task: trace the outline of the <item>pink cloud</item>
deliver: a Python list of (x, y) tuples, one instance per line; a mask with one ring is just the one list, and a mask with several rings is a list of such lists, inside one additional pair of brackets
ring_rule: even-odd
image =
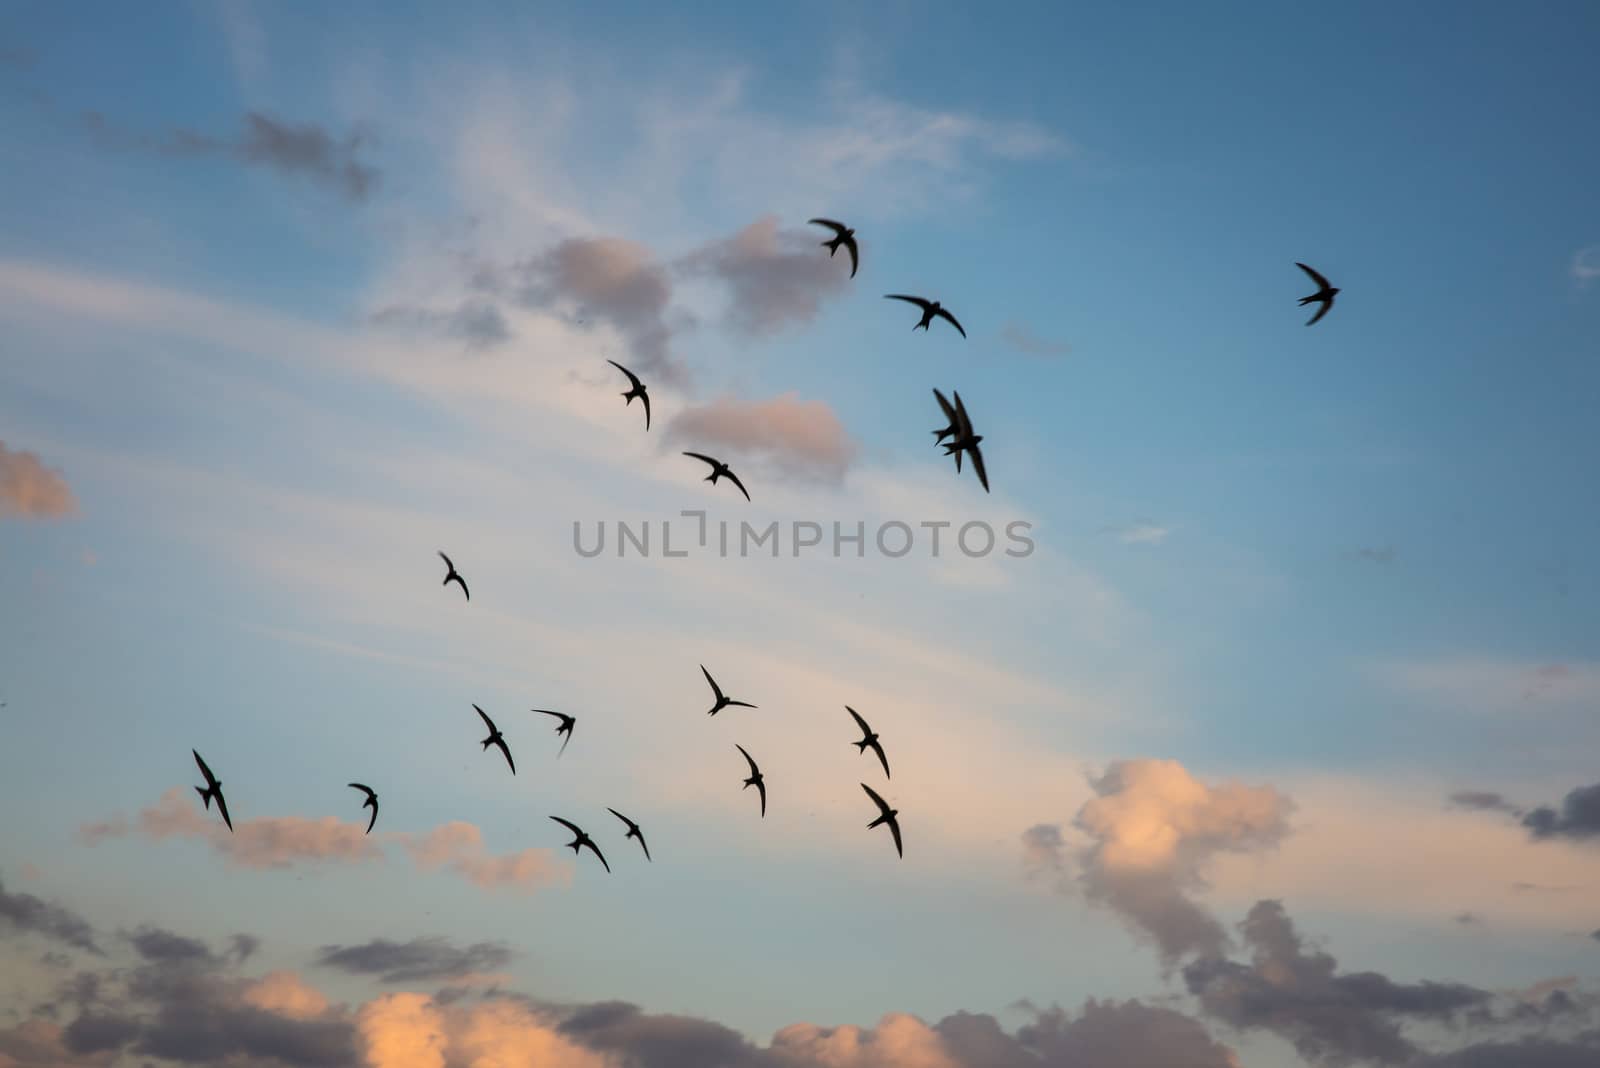
[(28, 451), (13, 451), (0, 441), (0, 516), (15, 515), (24, 518), (58, 518), (73, 514), (77, 508), (75, 499), (61, 474), (45, 467), (38, 456)]
[(666, 429), (670, 439), (713, 452), (720, 449), (764, 459), (787, 474), (835, 482), (840, 481), (859, 450), (831, 407), (822, 401), (802, 401), (793, 391), (765, 401), (749, 401), (726, 397), (683, 410)]

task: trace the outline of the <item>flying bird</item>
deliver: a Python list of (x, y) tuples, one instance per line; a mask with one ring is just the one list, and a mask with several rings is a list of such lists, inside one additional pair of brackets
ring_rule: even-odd
[(466, 599), (470, 602), (470, 594), (467, 585), (456, 569), (449, 557), (443, 552), (439, 550), (438, 554), (447, 565), (448, 572), (441, 585), (447, 585), (453, 580), (459, 585)]
[(834, 231), (837, 236), (820, 244), (830, 249), (830, 259), (837, 252), (841, 245), (847, 249), (850, 255), (852, 266), (850, 277), (854, 277), (858, 268), (859, 251), (855, 238), (855, 230), (836, 221), (822, 218), (814, 218), (807, 221), (811, 224), (821, 225)]
[(945, 437), (955, 435), (960, 427), (955, 410), (939, 389), (935, 388), (933, 392), (948, 422), (945, 428), (932, 431), (936, 437), (935, 444), (939, 444)]
[(965, 339), (965, 331), (955, 317), (937, 301), (931, 301), (915, 296), (896, 294), (887, 294), (884, 299), (895, 299), (918, 305), (922, 310), (922, 317), (912, 330), (920, 328), (927, 330), (935, 317), (941, 317), (949, 321)]
[(762, 818), (764, 818), (766, 802), (766, 791), (763, 776), (753, 759), (742, 746), (736, 745), (748, 763), (751, 771), (751, 776), (745, 779), (742, 789), (753, 785), (757, 787), (760, 797)]
[(712, 472), (705, 480), (715, 485), (720, 477), (726, 477), (739, 488), (748, 501), (750, 497), (747, 490), (739, 479), (726, 464), (707, 455), (685, 451), (683, 454), (700, 460), (712, 466)]
[(972, 459), (974, 469), (987, 494), (989, 488), (983, 458), (978, 446), (984, 437), (974, 433), (969, 417), (958, 392), (954, 393), (958, 429), (956, 435), (944, 445), (947, 455), (954, 454), (958, 473), (961, 466), (961, 454), (964, 450)]
[(1299, 300), (1301, 307), (1313, 302), (1318, 302), (1322, 305), (1305, 325), (1310, 326), (1320, 320), (1333, 306), (1334, 298), (1341, 290), (1331, 285), (1326, 277), (1306, 264), (1297, 262), (1296, 266), (1303, 270), (1319, 287), (1317, 292)]
[(888, 762), (877, 733), (873, 732), (864, 719), (854, 709), (847, 705), (845, 707), (862, 731), (864, 736), (862, 740), (853, 743), (863, 755), (869, 747), (875, 751), (885, 771), (886, 778), (890, 777)]
[(367, 796), (361, 807), (372, 809), (372, 813), (366, 833), (370, 834), (378, 815), (378, 798), (375, 792), (368, 786), (353, 782), (348, 784), (350, 787), (363, 791)]
[(222, 783), (215, 778), (211, 770), (196, 750), (192, 750), (195, 760), (207, 783), (206, 788), (195, 787), (208, 812), (213, 798), (216, 802), (219, 811), (231, 834), (233, 828), (221, 787)]
[(498, 746), (503, 753), (513, 775), (515, 775), (515, 765), (507, 744), (502, 734), (487, 714), (477, 704), (472, 705), (490, 731), (490, 735), (481, 742), (482, 746), (485, 752), (491, 744)]
[(901, 833), (897, 818), (898, 810), (892, 808), (868, 784), (862, 783), (862, 787), (879, 808), (881, 814), (867, 826), (869, 830), (886, 823), (891, 831), (898, 855), (903, 858), (903, 853)]
[(549, 710), (533, 709), (533, 711), (556, 717), (559, 721), (555, 729), (557, 734), (565, 737), (558, 755), (558, 759), (571, 739), (573, 728), (575, 724), (575, 717), (573, 716)]
[(571, 847), (576, 855), (585, 847), (589, 848), (600, 861), (609, 874), (609, 865), (591, 838), (573, 823), (560, 817), (552, 816), (550, 818), (571, 830), (576, 836), (573, 842), (567, 844)]
[(625, 823), (629, 829), (624, 838), (638, 838), (648, 862), (651, 858), (648, 847), (639, 825), (614, 809), (607, 808), (610, 812)]
[(642, 399), (646, 420), (646, 429), (649, 430), (651, 413), (650, 402), (646, 387), (635, 374), (615, 361), (607, 359), (609, 363), (625, 374), (631, 383), (631, 389), (622, 394), (629, 407), (635, 398)]
[(710, 685), (716, 697), (716, 702), (707, 714), (713, 716), (725, 707), (733, 706), (737, 707), (758, 708), (751, 703), (727, 698), (723, 692), (705, 667), (701, 665), (702, 672)]

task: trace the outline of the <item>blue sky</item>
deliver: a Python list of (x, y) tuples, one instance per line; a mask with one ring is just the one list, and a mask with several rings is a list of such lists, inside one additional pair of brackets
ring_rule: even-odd
[[(1268, 899), (1346, 972), (1465, 984), (1509, 1005), (1567, 990), (1578, 1008), (1539, 1024), (1551, 1044), (1595, 1026), (1600, 822), (1537, 837), (1521, 819), (1596, 781), (1600, 582), (1591, 558), (1600, 292), (1593, 79), (1600, 20), (1588, 6), (1354, 5), (1315, 14), (1262, 4), (1212, 8), (923, 5), (568, 9), (509, 5), (224, 5), (7, 7), (0, 20), (0, 558), (0, 806), (18, 813), (0, 847), (0, 893), (60, 904), (105, 933), (152, 925), (220, 943), (241, 930), (264, 940), (237, 982), (278, 969), (342, 1002), (369, 1064), (398, 987), (312, 963), (320, 947), (433, 936), (505, 947), (502, 985), (544, 1005), (516, 1033), (561, 1033), (562, 1007), (616, 1000), (733, 1028), (766, 1057), (788, 1025), (860, 1028), (856, 1053), (819, 1045), (804, 1064), (978, 1064), (929, 1027), (959, 1011), (994, 1015), (1010, 1035), (1031, 1017), (1015, 1003), (1058, 1004), (1085, 1030), (1111, 1002), (1182, 1014), (1188, 1061), (1282, 1068), (1324, 1062), (1301, 1019), (1241, 1020), (1185, 966), (1265, 952), (1233, 926)], [(1038, 551), (1025, 559), (907, 558), (578, 558), (573, 523), (674, 520), (687, 507), (735, 522), (1029, 521)], [(1448, 1066), (1450, 1050), (1522, 1039), (1526, 1031), (1362, 1005), (1347, 1034), (1394, 1030), (1407, 1063)], [(0, 950), (19, 963), (0, 1060), (44, 1034), (48, 931), (20, 921)], [(845, 703), (867, 714), (889, 747), (908, 856), (873, 831)], [(191, 746), (216, 766), (253, 846), (230, 846), (160, 797), (192, 781)], [(934, 388), (960, 391), (983, 438), (993, 493), (928, 447)], [(513, 1003), (437, 999), (449, 969), (405, 990), (453, 1027)], [(519, 756), (517, 778), (478, 752), (474, 701), (493, 713)], [(352, 777), (378, 786), (382, 858), (360, 852)], [(813, 214), (859, 228), (860, 275), (827, 258)], [(922, 331), (890, 291), (937, 296), (967, 328)], [(1334, 310), (1309, 330), (1299, 259), (1343, 287)], [(729, 458), (755, 499), (702, 483), (683, 447)], [(612, 357), (652, 382), (654, 426), (620, 403)], [(596, 833), (616, 872), (564, 852), (555, 813)], [(416, 860), (453, 820), (477, 829), (454, 869)], [(758, 711), (706, 720), (701, 663)], [(775, 810), (756, 820), (735, 741), (764, 760)], [(579, 734), (560, 761), (535, 706), (576, 712)], [(657, 862), (642, 866), (605, 807), (644, 823)], [(439, 589), (438, 547), (452, 553), (475, 595)], [(492, 338), (451, 332), (469, 308), (502, 325)], [(768, 317), (746, 330), (729, 312), (744, 297)], [(1036, 1063), (1100, 1064), (1076, 1045)], [(170, 821), (164, 838), (140, 831), (143, 810)], [(80, 829), (121, 819), (92, 846)]]

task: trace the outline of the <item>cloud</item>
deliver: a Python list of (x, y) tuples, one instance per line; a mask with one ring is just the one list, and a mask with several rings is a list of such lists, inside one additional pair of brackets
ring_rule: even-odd
[(1493, 1042), (1477, 1044), (1452, 1052), (1423, 1057), (1411, 1063), (1407, 1068), (1591, 1068), (1600, 1061), (1600, 1030), (1579, 1035), (1569, 1040), (1531, 1037), (1512, 1042)]
[(1212, 857), (1225, 852), (1252, 852), (1274, 848), (1288, 832), (1292, 802), (1270, 786), (1254, 787), (1230, 783), (1210, 787), (1194, 779), (1182, 765), (1173, 760), (1135, 760), (1115, 763), (1090, 784), (1096, 795), (1081, 807), (1073, 824), (1091, 840), (1078, 854), (1079, 882), (1088, 898), (1114, 909), (1137, 931), (1150, 935), (1167, 965), (1190, 953), (1218, 955), (1228, 940), (1219, 922), (1188, 895), (1206, 885), (1205, 870)]
[(1119, 540), (1125, 544), (1137, 544), (1158, 545), (1164, 542), (1171, 532), (1171, 528), (1144, 521), (1122, 528), (1117, 532)]
[(0, 920), (16, 931), (36, 934), (97, 955), (102, 953), (95, 941), (93, 927), (83, 918), (68, 908), (46, 902), (31, 893), (8, 893), (0, 880)]
[(1303, 1058), (1317, 1065), (1340, 1065), (1354, 1061), (1402, 1065), (1418, 1055), (1419, 1050), (1401, 1031), (1401, 1020), (1448, 1022), (1468, 1011), (1486, 1009), (1493, 995), (1463, 984), (1430, 982), (1403, 985), (1375, 972), (1338, 973), (1336, 958), (1319, 951), (1308, 951), (1280, 902), (1264, 900), (1257, 903), (1239, 927), (1245, 946), (1253, 952), (1249, 965), (1209, 955), (1183, 968), (1184, 982), (1206, 1013), (1242, 1030), (1266, 1030), (1290, 1041)]
[(378, 939), (359, 945), (345, 946), (335, 945), (323, 946), (316, 963), (353, 974), (377, 975), (381, 982), (389, 984), (461, 977), (502, 968), (509, 963), (513, 955), (503, 944), (482, 942), (458, 948), (443, 938), (418, 938), (402, 943)]
[(414, 836), (405, 843), (416, 864), (423, 869), (447, 868), (456, 872), (473, 884), (483, 889), (512, 888), (528, 893), (542, 886), (563, 884), (571, 878), (571, 866), (559, 861), (550, 850), (529, 848), (513, 854), (498, 856), (489, 853), (483, 843), (481, 831), (475, 825), (454, 820), (419, 838)]
[(1600, 243), (1580, 249), (1573, 255), (1569, 269), (1571, 277), (1580, 287), (1585, 286), (1596, 277), (1600, 277)]
[(1564, 799), (1559, 810), (1549, 806), (1541, 806), (1526, 813), (1522, 818), (1522, 822), (1536, 839), (1562, 838), (1584, 840), (1600, 837), (1600, 783), (1571, 790)]
[(1071, 346), (1064, 342), (1050, 340), (1039, 336), (1021, 324), (1009, 321), (1002, 329), (1000, 335), (1002, 341), (1012, 348), (1026, 355), (1043, 358), (1052, 358), (1064, 356), (1070, 352)]
[(1067, 866), (1066, 843), (1060, 826), (1055, 824), (1039, 824), (1025, 830), (1021, 836), (1025, 874), (1030, 879), (1051, 876), (1061, 877)]
[(1402, 691), (1419, 695), (1441, 697), (1456, 703), (1482, 707), (1504, 706), (1513, 702), (1539, 700), (1559, 704), (1580, 704), (1600, 699), (1600, 665), (1592, 662), (1518, 661), (1471, 657), (1460, 657), (1426, 661), (1403, 662), (1378, 665), (1377, 673), (1381, 680)]
[(737, 332), (751, 337), (773, 334), (787, 326), (808, 323), (816, 318), (825, 299), (847, 292), (849, 277), (847, 258), (821, 256), (809, 234), (778, 230), (778, 217), (769, 215), (751, 223), (732, 237), (706, 246), (678, 262), (678, 270), (691, 276), (710, 276), (727, 286), (729, 296), (728, 323)]
[(370, 316), (370, 321), (380, 326), (401, 326), (440, 333), (444, 336), (463, 340), (470, 349), (490, 349), (509, 341), (513, 334), (500, 308), (489, 301), (467, 299), (449, 312), (397, 305), (381, 309)]
[(106, 149), (143, 151), (173, 157), (229, 157), (249, 166), (262, 167), (305, 178), (342, 192), (351, 201), (365, 201), (378, 186), (381, 171), (360, 159), (359, 154), (372, 138), (360, 129), (338, 139), (317, 123), (293, 123), (256, 110), (245, 113), (243, 132), (233, 140), (180, 128), (160, 136), (134, 132), (117, 125), (100, 112), (90, 111), (81, 116), (95, 143)]
[(675, 416), (665, 429), (669, 440), (722, 457), (719, 449), (769, 462), (780, 474), (834, 484), (841, 480), (858, 453), (858, 447), (829, 405), (821, 401), (803, 401), (792, 391), (764, 401), (752, 401), (723, 396), (705, 404), (688, 407)]
[(0, 516), (15, 515), (24, 518), (56, 518), (70, 515), (76, 511), (76, 500), (61, 474), (45, 467), (37, 455), (27, 451), (12, 451), (0, 440)]
[(1388, 564), (1393, 562), (1397, 554), (1391, 546), (1375, 547), (1364, 546), (1354, 550), (1352, 555), (1357, 559), (1376, 564)]
[(154, 963), (211, 962), (215, 959), (210, 949), (205, 943), (158, 928), (144, 928), (127, 937), (143, 960)]
[(1452, 805), (1470, 810), (1487, 811), (1500, 811), (1520, 814), (1521, 810), (1499, 793), (1483, 791), (1460, 791), (1450, 795), (1449, 801)]

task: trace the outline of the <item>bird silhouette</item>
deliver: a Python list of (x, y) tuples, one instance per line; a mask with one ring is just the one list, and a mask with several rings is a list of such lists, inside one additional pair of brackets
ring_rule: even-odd
[(748, 501), (750, 496), (747, 490), (740, 480), (731, 470), (728, 465), (714, 458), (699, 453), (686, 451), (682, 454), (701, 460), (712, 467), (712, 472), (705, 480), (715, 485), (719, 478), (725, 477), (738, 487)]
[(575, 724), (575, 717), (555, 711), (539, 709), (533, 709), (533, 711), (556, 717), (559, 721), (555, 729), (558, 735), (564, 736), (564, 740), (558, 754), (558, 758), (571, 740), (573, 728)]
[(651, 861), (649, 849), (639, 825), (614, 809), (608, 808), (608, 811), (624, 822), (630, 828), (624, 838), (637, 838), (648, 861)]
[(448, 572), (441, 585), (447, 585), (454, 580), (460, 587), (466, 600), (470, 601), (470, 594), (467, 585), (448, 556), (442, 551), (437, 552), (447, 565)]
[(647, 392), (647, 388), (635, 374), (625, 367), (613, 360), (606, 360), (627, 376), (631, 383), (631, 389), (622, 395), (630, 407), (634, 398), (641, 399), (646, 417), (646, 429), (649, 430), (651, 414), (650, 400)]
[(489, 736), (481, 742), (484, 752), (492, 744), (498, 746), (502, 752), (513, 775), (515, 775), (515, 765), (507, 744), (502, 734), (488, 715), (477, 704), (472, 705), (490, 731)]
[(869, 746), (876, 753), (885, 772), (886, 778), (890, 777), (888, 762), (877, 733), (873, 732), (861, 715), (848, 705), (845, 707), (862, 731), (864, 736), (862, 740), (853, 743), (863, 755)]
[(959, 429), (959, 422), (955, 410), (939, 389), (935, 388), (933, 392), (945, 416), (948, 421), (946, 427), (932, 431), (936, 437), (935, 444), (939, 444), (945, 437), (955, 435)]
[(861, 787), (876, 804), (880, 811), (880, 815), (867, 825), (869, 830), (886, 823), (891, 831), (898, 855), (903, 858), (901, 831), (897, 820), (898, 810), (891, 808), (878, 793), (866, 784), (862, 782)]
[(209, 811), (212, 799), (216, 801), (219, 812), (230, 832), (233, 831), (231, 820), (222, 791), (222, 782), (216, 779), (211, 770), (196, 750), (192, 750), (194, 758), (207, 783), (206, 788), (194, 787), (201, 798), (207, 811)]
[(550, 816), (551, 819), (563, 825), (572, 831), (576, 837), (573, 842), (567, 844), (571, 847), (576, 855), (585, 847), (589, 848), (600, 861), (609, 874), (609, 865), (601, 852), (591, 838), (577, 826), (569, 821), (557, 816)]
[(716, 702), (707, 714), (713, 716), (726, 707), (734, 706), (739, 707), (756, 708), (758, 707), (746, 701), (734, 700), (726, 697), (716, 682), (704, 666), (700, 665), (703, 673), (714, 693)]
[(1333, 306), (1334, 298), (1341, 290), (1331, 285), (1326, 277), (1306, 264), (1297, 262), (1296, 265), (1306, 273), (1319, 288), (1317, 292), (1300, 299), (1299, 304), (1303, 306), (1317, 301), (1321, 305), (1315, 314), (1305, 325), (1310, 326), (1320, 320)]
[(887, 294), (884, 299), (895, 299), (918, 305), (922, 310), (921, 320), (912, 328), (928, 330), (935, 317), (942, 317), (952, 324), (964, 338), (966, 337), (964, 329), (954, 316), (937, 301), (930, 301), (919, 297), (900, 294)]
[(363, 791), (367, 796), (361, 807), (372, 809), (372, 813), (366, 833), (369, 834), (378, 816), (379, 807), (377, 794), (368, 786), (353, 782), (348, 784), (350, 787)]
[(984, 436), (975, 434), (968, 415), (958, 392), (954, 393), (958, 428), (956, 435), (944, 445), (947, 455), (954, 455), (958, 472), (961, 468), (961, 455), (963, 451), (971, 456), (974, 469), (985, 491), (990, 492), (984, 462), (979, 446)]
[(745, 779), (742, 789), (753, 785), (757, 787), (760, 798), (762, 819), (764, 818), (766, 802), (766, 791), (763, 777), (756, 763), (742, 746), (736, 745), (748, 763), (751, 771), (751, 776)]
[(830, 259), (842, 245), (848, 250), (852, 264), (850, 278), (855, 276), (858, 265), (859, 250), (854, 237), (856, 231), (836, 221), (823, 218), (814, 218), (807, 221), (811, 224), (820, 225), (835, 231), (836, 237), (823, 242), (821, 246), (830, 248)]

